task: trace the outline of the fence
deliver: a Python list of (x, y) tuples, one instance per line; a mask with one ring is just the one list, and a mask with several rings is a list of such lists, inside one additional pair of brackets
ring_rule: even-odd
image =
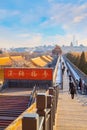
[(36, 113), (31, 113), (29, 114), (27, 113), (23, 116), (22, 121), (22, 130), (32, 130), (30, 129), (35, 130), (53, 130), (53, 126), (55, 122), (55, 116), (57, 104), (58, 96), (58, 86), (54, 87), (50, 87), (49, 90), (49, 95), (47, 95), (44, 93), (38, 93), (36, 99)]

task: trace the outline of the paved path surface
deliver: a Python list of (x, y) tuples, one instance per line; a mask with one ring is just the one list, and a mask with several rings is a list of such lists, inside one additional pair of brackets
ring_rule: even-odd
[(57, 109), (55, 121), (54, 130), (87, 130), (87, 96), (82, 95), (78, 95), (78, 93), (76, 97), (76, 94), (74, 99), (71, 99), (71, 97), (68, 90), (70, 89), (68, 89), (69, 87), (69, 82), (68, 77), (66, 73), (66, 71), (63, 78), (63, 85), (64, 89), (60, 91), (59, 95), (59, 99)]

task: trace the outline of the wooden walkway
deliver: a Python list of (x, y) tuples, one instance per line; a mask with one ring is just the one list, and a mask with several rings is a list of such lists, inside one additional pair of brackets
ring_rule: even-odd
[(65, 73), (63, 77), (63, 90), (60, 90), (59, 94), (59, 98), (58, 103), (57, 110), (55, 118), (55, 122), (54, 129), (52, 130), (87, 130), (87, 105), (83, 105), (76, 99), (78, 99), (76, 95), (75, 94), (75, 98), (73, 99), (71, 99), (71, 94), (70, 96), (68, 89), (69, 91), (69, 80), (67, 75), (65, 71)]

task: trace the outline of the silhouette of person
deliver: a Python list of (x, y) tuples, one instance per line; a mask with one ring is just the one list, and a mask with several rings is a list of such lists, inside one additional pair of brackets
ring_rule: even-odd
[(79, 81), (79, 85), (81, 91), (82, 89), (82, 79), (80, 77)]
[(73, 82), (71, 81), (69, 84), (69, 89), (71, 96), (72, 99), (74, 99), (74, 94), (76, 94), (76, 90)]
[(69, 82), (71, 82), (72, 78), (70, 73), (69, 76)]

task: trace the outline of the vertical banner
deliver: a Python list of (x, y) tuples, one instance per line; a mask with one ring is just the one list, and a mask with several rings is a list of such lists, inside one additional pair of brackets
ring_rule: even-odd
[(4, 71), (4, 79), (22, 79), (26, 80), (24, 79), (29, 80), (52, 80), (53, 78), (53, 69), (51, 68), (39, 68), (41, 69), (35, 68), (30, 69), (32, 68), (27, 69), (29, 68), (5, 68)]

